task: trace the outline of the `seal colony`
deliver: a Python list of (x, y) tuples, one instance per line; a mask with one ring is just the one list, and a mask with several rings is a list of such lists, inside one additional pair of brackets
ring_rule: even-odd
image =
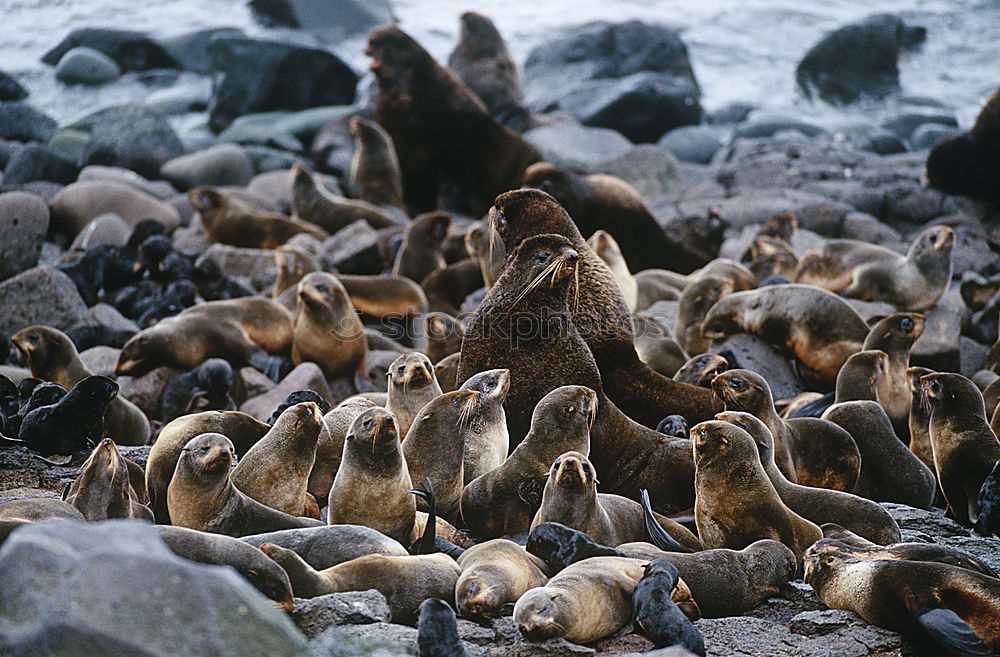
[[(79, 326), (15, 325), (0, 374), (0, 452), (75, 469), (65, 488), (0, 502), (0, 544), (27, 524), (48, 519), (154, 521), (172, 552), (201, 563), (230, 566), (281, 609), (292, 613), (301, 599), (372, 589), (385, 598), (392, 622), (417, 626), (419, 655), (463, 655), (456, 615), (488, 625), (508, 616), (522, 640), (597, 644), (629, 627), (644, 648), (680, 646), (697, 655), (721, 654), (700, 620), (753, 614), (801, 578), (824, 606), (846, 610), (945, 655), (1000, 651), (1000, 588), (994, 552), (913, 541), (907, 513), (929, 514), (972, 542), (1000, 534), (1000, 465), (996, 263), (956, 284), (968, 257), (960, 226), (921, 223), (890, 240), (871, 225), (865, 241), (844, 225), (824, 232), (822, 220), (782, 212), (751, 223), (724, 208), (673, 217), (623, 178), (557, 162), (523, 132), (550, 120), (529, 110), (517, 65), (490, 19), (471, 11), (461, 17), (461, 39), (446, 68), (398, 26), (378, 28), (368, 38), (375, 92), (372, 107), (346, 115), (323, 130), (352, 147), (337, 180), (323, 161), (287, 163), (242, 187), (199, 182), (173, 192), (182, 222), (137, 221), (117, 243), (77, 243), (56, 264), (94, 316)], [(988, 200), (996, 196), (970, 166), (996, 167), (996, 95), (970, 133), (937, 145), (927, 163), (931, 185)]]

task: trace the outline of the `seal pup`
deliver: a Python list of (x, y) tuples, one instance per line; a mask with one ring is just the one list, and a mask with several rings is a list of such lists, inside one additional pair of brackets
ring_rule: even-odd
[(330, 190), (308, 166), (301, 162), (296, 162), (291, 168), (293, 208), (296, 216), (306, 224), (333, 235), (356, 221), (365, 220), (373, 229), (397, 228), (405, 222), (407, 215), (399, 216), (393, 211), (384, 209), (365, 200), (349, 199)]
[(447, 264), (443, 255), (442, 246), (453, 218), (448, 213), (435, 211), (422, 214), (414, 218), (408, 225), (403, 237), (403, 241), (398, 250), (392, 270), (393, 275), (404, 276), (418, 283), (424, 281), (429, 274), (444, 268)]
[(609, 268), (620, 290), (627, 309), (631, 312), (637, 311), (638, 295), (638, 284), (630, 271), (627, 263), (617, 242), (610, 233), (603, 230), (597, 230), (588, 238), (587, 243), (595, 253)]
[(455, 611), (445, 602), (436, 598), (428, 598), (421, 603), (419, 608), (417, 644), (419, 657), (466, 657), (466, 653), (459, 637)]
[(870, 542), (835, 524), (827, 524), (822, 527), (825, 536), (810, 548), (817, 553), (832, 551), (846, 553), (864, 560), (897, 560), (930, 562), (947, 564), (980, 573), (989, 577), (998, 578), (997, 574), (990, 566), (971, 555), (959, 549), (942, 545), (918, 542), (898, 543), (882, 546)]
[(428, 357), (418, 351), (398, 356), (392, 363), (387, 373), (388, 383), (388, 393), (386, 407), (395, 419), (401, 435), (406, 436), (417, 414), (427, 404), (443, 393), (437, 380), (434, 367)]
[(349, 132), (354, 138), (354, 151), (351, 161), (349, 173), (349, 185), (358, 199), (380, 206), (397, 210), (405, 216), (406, 208), (403, 198), (401, 171), (395, 148), (390, 135), (377, 123), (357, 114), (349, 120)]
[(700, 353), (708, 350), (711, 341), (702, 332), (703, 322), (708, 311), (721, 299), (735, 292), (734, 283), (731, 279), (713, 275), (705, 275), (689, 283), (682, 292), (678, 302), (677, 311), (674, 328), (674, 337), (686, 353)]
[[(33, 376), (56, 383), (69, 391), (84, 378), (93, 376), (93, 372), (84, 364), (71, 340), (62, 332), (55, 328), (44, 326), (32, 326), (17, 332), (12, 338), (13, 345), (27, 357)], [(104, 432), (120, 445), (132, 446), (146, 444), (151, 434), (150, 424), (144, 413), (134, 404), (116, 393), (108, 405), (108, 409), (104, 419)]]
[(749, 413), (727, 411), (716, 415), (716, 419), (737, 426), (745, 431), (754, 439), (764, 470), (783, 503), (795, 513), (822, 527), (826, 523), (836, 523), (876, 544), (885, 545), (898, 542), (900, 538), (899, 526), (889, 513), (877, 503), (850, 493), (800, 485), (788, 481), (775, 464), (774, 457), (773, 438), (764, 423)]
[(263, 505), (242, 493), (231, 483), (230, 472), (235, 455), (233, 443), (222, 434), (207, 433), (191, 439), (181, 451), (174, 474), (167, 489), (167, 505), (171, 523), (178, 526), (237, 537), (282, 529), (319, 526), (319, 521), (293, 516)]
[(909, 429), (908, 422), (912, 398), (912, 393), (907, 372), (910, 360), (910, 351), (914, 343), (923, 334), (926, 322), (925, 317), (917, 313), (896, 313), (880, 320), (873, 325), (863, 345), (863, 350), (876, 349), (885, 352), (889, 359), (888, 366), (879, 383), (878, 390), (878, 400), (885, 410), (891, 421), (896, 433), (904, 442), (909, 439)]
[(464, 328), (459, 320), (449, 314), (441, 312), (430, 312), (425, 317), (425, 333), (427, 340), (427, 346), (424, 351), (431, 362), (436, 364), (444, 358), (452, 354), (460, 353), (462, 340), (464, 336)]
[(207, 410), (236, 410), (236, 405), (231, 393), (234, 381), (234, 373), (229, 363), (222, 358), (210, 358), (194, 369), (174, 377), (164, 388), (160, 398), (160, 419), (166, 424), (182, 415)]
[(516, 602), (527, 590), (544, 585), (548, 580), (545, 562), (512, 541), (500, 538), (477, 544), (462, 553), (457, 560), (463, 570), (456, 584), (455, 594), (458, 612), (464, 617), (478, 619), (498, 618), (504, 615), (505, 606)]
[(109, 378), (101, 376), (89, 376), (80, 380), (68, 393), (53, 404), (39, 407), (26, 414), (21, 423), (18, 438), (30, 449), (40, 454), (43, 460), (51, 464), (64, 465), (70, 461), (72, 454), (82, 448), (90, 441), (98, 441), (104, 432), (103, 418), (119, 389), (118, 384)]
[(1000, 443), (987, 422), (982, 395), (970, 380), (958, 374), (944, 373), (931, 373), (920, 378), (924, 393), (930, 409), (929, 433), (938, 483), (947, 503), (950, 515), (962, 525), (972, 525), (977, 521), (979, 492), (1000, 457)]
[(61, 500), (49, 497), (50, 498), (25, 498), (6, 501), (0, 504), (0, 519), (7, 520), (17, 519), (22, 521), (33, 522), (51, 519), (61, 519), (82, 521), (86, 520), (77, 508)]
[(486, 221), (479, 221), (470, 225), (464, 237), (464, 241), (468, 255), (479, 265), (484, 286), (488, 290), (495, 282), (499, 276), (505, 254), (503, 242)]
[(64, 501), (78, 509), (89, 522), (114, 518), (135, 518), (153, 521), (153, 514), (141, 500), (140, 495), (132, 487), (127, 461), (119, 452), (113, 440), (105, 437), (93, 451), (83, 465), (80, 473), (67, 489), (63, 497)]
[(717, 374), (726, 371), (729, 367), (728, 361), (722, 356), (718, 354), (704, 353), (691, 357), (672, 377), (676, 381), (711, 389), (711, 382)]
[[(753, 438), (739, 427), (724, 422), (708, 421), (692, 427), (691, 436), (695, 458), (695, 483), (696, 491), (695, 520), (699, 537), (706, 548), (720, 548), (741, 549), (753, 542), (765, 538), (779, 540), (799, 556), (813, 543), (823, 537), (818, 526), (790, 510), (782, 501), (764, 470)], [(797, 573), (802, 571), (798, 564)]]
[(334, 275), (324, 272), (310, 272), (298, 282), (296, 305), (292, 323), (291, 359), (294, 365), (309, 361), (317, 364), (328, 379), (353, 375), (355, 384), (361, 390), (371, 389), (367, 381), (367, 340), (362, 323), (356, 312), (346, 289)]
[(671, 599), (671, 593), (678, 585), (680, 577), (677, 567), (665, 559), (655, 559), (645, 566), (643, 576), (633, 591), (632, 599), (635, 621), (644, 634), (653, 642), (656, 648), (678, 645), (702, 657), (706, 654), (704, 640), (700, 633), (685, 615)]
[(460, 390), (472, 390), (479, 393), (479, 412), (472, 417), (466, 433), (463, 462), (464, 481), (466, 485), (476, 478), (501, 466), (506, 459), (510, 450), (510, 441), (503, 404), (510, 386), (510, 372), (506, 369), (494, 369), (479, 373), (471, 377), (460, 386)]
[(983, 200), (1000, 205), (1000, 196), (995, 185), (1000, 168), (996, 158), (996, 147), (1000, 142), (1000, 90), (992, 95), (982, 109), (972, 129), (964, 134), (944, 140), (932, 149), (926, 163), (927, 178), (930, 186), (945, 193)]
[(293, 236), (304, 233), (322, 241), (329, 237), (329, 233), (318, 225), (281, 214), (259, 209), (239, 199), (205, 187), (195, 187), (188, 191), (188, 197), (192, 205), (199, 214), (206, 238), (212, 243), (221, 243), (244, 248), (273, 249), (285, 243)]

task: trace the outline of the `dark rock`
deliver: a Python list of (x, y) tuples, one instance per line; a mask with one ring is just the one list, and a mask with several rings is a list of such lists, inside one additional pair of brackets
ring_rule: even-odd
[(588, 173), (599, 163), (621, 155), (632, 148), (632, 143), (618, 132), (609, 129), (588, 127), (569, 122), (564, 122), (533, 129), (524, 134), (524, 138), (542, 153), (543, 158), (559, 167), (582, 173)]
[(237, 117), (248, 113), (281, 110), (296, 110), (325, 105), (349, 105), (354, 101), (358, 77), (345, 63), (329, 52), (276, 42), (243, 38), (217, 38), (212, 41), (210, 49), (215, 67), (223, 72), (223, 77), (216, 87), (210, 106), (210, 125), (214, 131), (221, 131)]
[(348, 274), (380, 274), (385, 266), (380, 246), (380, 234), (364, 220), (359, 220), (342, 229), (323, 242), (322, 268)]
[(719, 130), (704, 126), (682, 126), (667, 133), (660, 138), (657, 145), (669, 151), (681, 161), (702, 164), (708, 164), (716, 153), (721, 149), (723, 144)]
[(940, 537), (934, 542), (962, 550), (981, 560), (996, 571), (1000, 573), (1000, 539), (979, 537), (961, 536)]
[[(172, 116), (192, 112), (200, 112), (206, 110), (210, 99), (211, 91), (210, 83), (193, 87), (170, 87), (153, 91), (143, 99), (142, 104), (152, 111), (165, 116)], [(179, 136), (182, 142), (185, 142), (183, 136)]]
[(614, 175), (633, 186), (642, 198), (654, 198), (676, 187), (681, 182), (681, 174), (677, 158), (663, 148), (649, 144), (640, 144), (611, 159), (593, 165), (592, 172)]
[(751, 121), (738, 127), (734, 136), (737, 138), (754, 139), (769, 138), (780, 132), (792, 131), (800, 133), (807, 137), (813, 137), (825, 133), (824, 129), (816, 125), (791, 118), (784, 119), (775, 117)]
[(958, 128), (958, 123), (954, 116), (947, 114), (932, 114), (916, 112), (903, 112), (883, 122), (882, 127), (893, 132), (901, 139), (910, 140), (918, 127), (929, 124)]
[(29, 143), (18, 149), (10, 159), (3, 171), (2, 178), (4, 185), (17, 185), (39, 180), (44, 180), (67, 185), (77, 178), (78, 168), (74, 163), (64, 158), (50, 148), (41, 144)]
[(11, 335), (23, 328), (38, 324), (64, 329), (79, 323), (87, 317), (87, 308), (72, 280), (64, 273), (52, 267), (43, 266), (30, 269), (0, 283), (0, 307), (3, 311), (0, 315), (0, 333)]
[(915, 150), (930, 149), (945, 139), (962, 134), (962, 130), (958, 128), (934, 123), (924, 123), (915, 129), (910, 138), (911, 147)]
[(925, 534), (935, 541), (951, 537), (969, 537), (969, 531), (944, 516), (944, 512), (938, 508), (929, 511), (894, 503), (880, 503), (896, 521), (902, 531), (913, 532)]
[(951, 289), (930, 309), (923, 311), (926, 320), (924, 332), (912, 346), (910, 361), (912, 365), (926, 367), (939, 371), (958, 372), (961, 364), (959, 346), (963, 312), (968, 312), (960, 294), (960, 289), (956, 286)]
[(360, 624), (386, 622), (390, 621), (390, 610), (385, 597), (377, 591), (369, 590), (327, 594), (307, 599), (296, 599), (292, 619), (308, 638), (315, 638), (331, 625)]
[[(73, 460), (64, 466), (54, 466), (42, 461), (32, 452), (25, 447), (13, 446), (0, 449), (0, 494), (7, 496), (16, 495), (34, 497), (46, 497), (60, 494), (65, 486), (74, 480), (79, 473), (79, 467), (88, 456), (82, 452), (73, 456)], [(9, 371), (3, 373), (9, 376)], [(25, 373), (30, 376), (30, 372)]]
[(705, 118), (708, 124), (717, 125), (730, 125), (740, 123), (746, 120), (751, 113), (756, 109), (756, 106), (748, 103), (736, 102), (726, 105), (716, 110), (706, 113)]
[(255, 174), (252, 163), (244, 148), (231, 144), (221, 144), (205, 150), (180, 156), (163, 164), (160, 171), (161, 175), (179, 189), (184, 190), (197, 186), (245, 186)]
[(700, 90), (691, 69), (686, 47), (676, 32), (667, 28), (635, 20), (622, 23), (597, 22), (574, 28), (570, 35), (537, 47), (529, 54), (525, 66), (526, 89), (529, 105), (537, 111), (548, 112), (561, 109), (573, 115), (584, 124), (615, 129), (633, 141), (653, 142), (668, 130), (682, 125), (697, 124), (701, 119)]
[(387, 622), (361, 625), (348, 625), (332, 628), (315, 639), (312, 643), (313, 652), (318, 657), (412, 657), (417, 655), (417, 629)]
[(23, 102), (10, 101), (12, 102), (0, 102), (0, 139), (4, 139), (20, 141), (47, 141), (54, 133), (57, 125), (55, 120), (31, 106)]
[(750, 334), (736, 334), (723, 341), (713, 341), (708, 352), (722, 354), (730, 364), (730, 369), (747, 369), (757, 372), (767, 380), (774, 399), (778, 400), (791, 398), (804, 391), (804, 387), (799, 380), (792, 366), (783, 354), (778, 352), (762, 339)]
[(879, 14), (835, 30), (810, 49), (796, 69), (796, 79), (800, 89), (808, 97), (815, 95), (826, 102), (837, 105), (850, 104), (864, 97), (882, 99), (899, 91), (899, 73), (897, 64), (901, 50), (923, 42), (927, 31), (921, 27), (906, 26), (899, 17), (888, 14)]
[(330, 390), (322, 371), (315, 363), (307, 361), (298, 365), (282, 379), (274, 389), (262, 395), (249, 399), (238, 409), (262, 421), (268, 419), (274, 410), (290, 393), (300, 390), (312, 390), (328, 401), (332, 401)]
[(91, 135), (80, 164), (96, 164), (116, 166), (128, 169), (148, 178), (158, 177), (161, 166), (169, 160), (183, 154), (184, 148), (178, 137), (165, 118), (140, 105), (125, 105), (105, 109), (83, 120), (91, 126)]
[[(6, 279), (36, 265), (40, 255), (43, 241), (49, 226), (49, 211), (46, 203), (36, 195), (24, 192), (8, 192), (0, 195), (0, 280)], [(0, 349), (6, 349), (6, 345), (0, 345)], [(6, 307), (3, 314), (7, 314)]]
[(73, 31), (61, 42), (42, 57), (42, 62), (54, 67), (67, 52), (77, 47), (84, 46), (99, 51), (111, 58), (125, 71), (143, 71), (153, 69), (178, 68), (179, 64), (164, 48), (143, 32), (103, 28), (80, 28)]
[(334, 41), (366, 34), (376, 27), (395, 22), (391, 7), (386, 0), (344, 0), (318, 3), (307, 0), (250, 0), (249, 5), (255, 19), (266, 27), (284, 27), (299, 28), (322, 35), (326, 39)]
[(887, 130), (876, 130), (865, 136), (858, 141), (855, 145), (860, 149), (880, 155), (884, 155), (904, 152), (907, 150), (904, 141), (891, 131)]
[(289, 549), (295, 552), (315, 569), (322, 570), (364, 555), (373, 554), (383, 554), (389, 556), (405, 556), (407, 552), (400, 543), (373, 529), (361, 526), (347, 525), (327, 525), (329, 526), (284, 530), (243, 537), (241, 540), (257, 547), (264, 543), (269, 542)]
[(116, 330), (125, 330), (138, 332), (139, 328), (137, 324), (132, 320), (125, 317), (114, 307), (105, 303), (97, 303), (88, 310), (88, 320), (84, 323), (91, 324), (100, 324)]
[(982, 344), (971, 338), (965, 336), (961, 336), (959, 349), (960, 353), (960, 373), (970, 379), (977, 372), (983, 369), (990, 349), (988, 345)]
[(255, 145), (249, 145), (244, 147), (244, 149), (251, 161), (255, 172), (262, 173), (279, 170), (288, 170), (297, 161), (301, 160), (301, 157), (285, 151), (265, 146)]
[(168, 366), (163, 366), (154, 369), (140, 377), (130, 377), (122, 376), (117, 379), (120, 385), (119, 394), (123, 397), (137, 406), (149, 417), (158, 417), (160, 410), (160, 401), (163, 391), (170, 382), (184, 371)]
[(238, 38), (244, 36), (243, 32), (236, 28), (207, 28), (171, 37), (163, 38), (158, 41), (171, 58), (176, 61), (179, 67), (185, 70), (207, 74), (213, 72), (212, 59), (210, 51), (210, 44), (214, 38)]
[[(297, 657), (307, 652), (307, 643), (288, 618), (231, 568), (198, 564), (178, 557), (169, 551), (152, 525), (127, 519), (85, 524), (60, 520), (21, 528), (5, 542), (0, 553), (0, 577), (6, 584), (0, 592), (0, 607), (17, 611), (5, 617), (5, 630), (0, 636), (0, 652), (7, 654), (64, 654), (84, 652), (95, 655), (156, 655), (205, 654), (210, 645), (212, 653), (250, 656)], [(179, 625), (148, 622), (152, 618), (174, 618)]]
[(0, 102), (13, 101), (22, 100), (28, 96), (28, 91), (12, 76), (4, 71), (0, 71)]
[(71, 49), (59, 60), (55, 73), (56, 78), (65, 84), (99, 85), (117, 79), (121, 74), (121, 70), (115, 61), (100, 51), (84, 46)]
[(274, 250), (243, 248), (219, 243), (215, 243), (206, 250), (199, 258), (196, 265), (206, 260), (214, 260), (220, 267), (224, 275), (249, 278), (261, 270), (270, 269), (277, 271), (277, 267)]

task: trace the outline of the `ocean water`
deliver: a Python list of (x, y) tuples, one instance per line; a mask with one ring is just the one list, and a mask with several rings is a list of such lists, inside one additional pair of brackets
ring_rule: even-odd
[[(899, 63), (904, 96), (934, 99), (957, 116), (962, 126), (970, 126), (985, 100), (1000, 86), (1000, 0), (825, 0), (819, 3), (796, 0), (512, 0), (489, 2), (482, 0), (395, 0), (393, 5), (401, 25), (443, 61), (455, 43), (459, 13), (472, 9), (493, 17), (516, 59), (522, 63), (530, 50), (557, 31), (593, 20), (619, 21), (635, 18), (678, 27), (689, 49), (692, 65), (703, 91), (703, 105), (710, 110), (738, 101), (832, 125), (875, 119), (899, 109), (900, 100), (842, 111), (801, 99), (794, 84), (794, 69), (801, 56), (826, 32), (874, 13), (891, 12), (928, 29), (928, 38), (920, 51), (905, 54)], [(15, 75), (32, 93), (30, 101), (61, 121), (69, 121), (105, 106), (139, 100), (162, 86), (206, 84), (194, 74), (181, 74), (178, 79), (140, 82), (134, 73), (102, 87), (68, 87), (55, 81), (52, 69), (40, 62), (40, 57), (75, 27), (93, 26), (128, 28), (166, 36), (206, 27), (235, 26), (252, 35), (269, 36), (332, 49), (360, 72), (366, 67), (362, 38), (328, 44), (314, 34), (288, 30), (268, 30), (257, 25), (243, 0), (0, 0), (0, 68)]]

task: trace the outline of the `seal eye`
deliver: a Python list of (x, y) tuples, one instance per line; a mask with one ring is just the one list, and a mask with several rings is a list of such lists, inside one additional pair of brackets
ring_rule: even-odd
[(935, 395), (939, 395), (942, 391), (942, 387), (939, 381), (933, 380), (929, 383), (928, 387), (931, 393)]
[(737, 377), (734, 377), (729, 380), (729, 386), (734, 389), (738, 390), (743, 387), (743, 382), (741, 378)]
[(556, 460), (553, 465), (553, 469), (554, 468), (558, 469), (561, 465), (561, 461), (560, 460)]
[(899, 326), (900, 330), (905, 333), (909, 333), (914, 327), (914, 323), (912, 319), (908, 317), (905, 317), (900, 320)]
[(372, 420), (369, 418), (363, 422), (363, 426), (366, 428), (371, 428), (372, 424)]
[(315, 287), (316, 290), (320, 292), (325, 294), (329, 292), (329, 287), (325, 284), (320, 284)]
[(534, 259), (537, 263), (542, 264), (546, 264), (551, 260), (552, 254), (547, 251), (541, 251), (536, 254)]
[(703, 368), (703, 367), (707, 366), (709, 359), (708, 357), (703, 357), (699, 359), (698, 359), (697, 363), (696, 363), (699, 368)]
[(405, 366), (400, 366), (397, 371), (398, 371), (399, 374), (403, 374), (405, 371)]
[(495, 387), (497, 382), (495, 378), (491, 377), (491, 378), (487, 380), (487, 389), (491, 389)]
[(504, 213), (498, 209), (496, 214), (495, 225), (497, 232), (502, 236), (506, 233), (507, 229), (507, 222)]

